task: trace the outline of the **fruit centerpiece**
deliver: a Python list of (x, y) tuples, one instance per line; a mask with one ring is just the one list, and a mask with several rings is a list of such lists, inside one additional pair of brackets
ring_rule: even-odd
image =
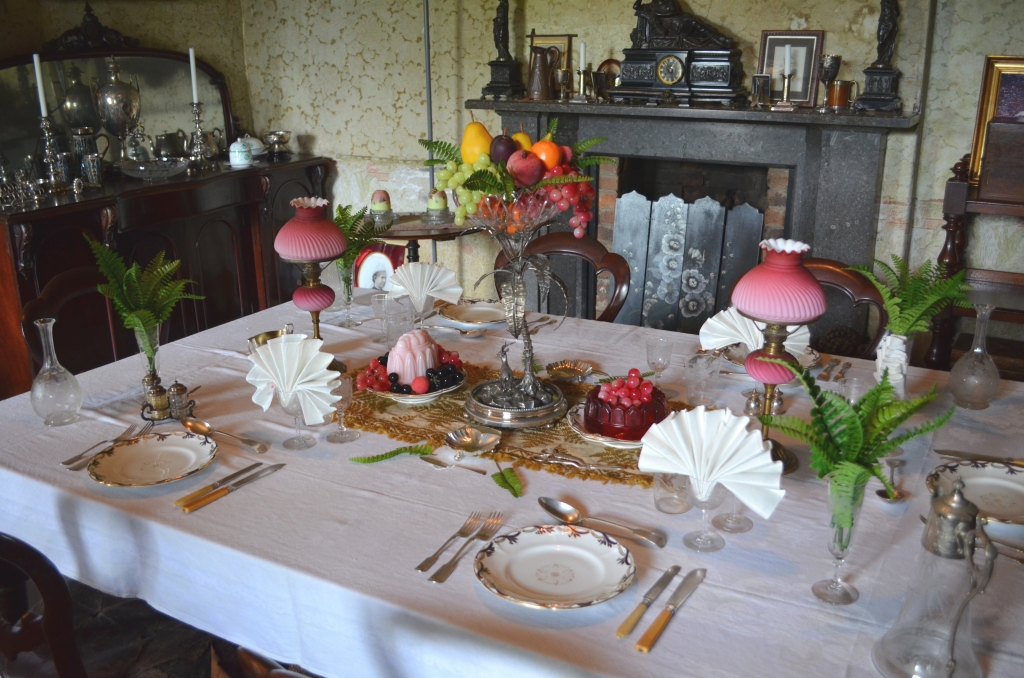
[(504, 307), (508, 329), (514, 337), (523, 341), (523, 377), (515, 378), (506, 359), (507, 346), (501, 350), (502, 377), (474, 387), (467, 400), (466, 411), (480, 423), (514, 428), (544, 424), (564, 415), (568, 407), (558, 387), (538, 380), (533, 371), (533, 348), (525, 316), (525, 271), (534, 270), (543, 304), (553, 282), (568, 299), (565, 284), (552, 273), (546, 258), (524, 252), (540, 227), (552, 221), (559, 213), (574, 209), (569, 222), (578, 238), (584, 237), (586, 224), (593, 218), (594, 187), (583, 169), (612, 159), (581, 155), (604, 139), (584, 140), (571, 147), (554, 143), (558, 120), (553, 118), (543, 138), (535, 143), (525, 134), (491, 136), (482, 124), (474, 121), (466, 127), (460, 147), (441, 141), (419, 141), (433, 156), (426, 164), (446, 166), (437, 173), (436, 189), (454, 191), (456, 225), (462, 225), (467, 218), (493, 235), (510, 262), (502, 269), (485, 274), (476, 284), (492, 274)]

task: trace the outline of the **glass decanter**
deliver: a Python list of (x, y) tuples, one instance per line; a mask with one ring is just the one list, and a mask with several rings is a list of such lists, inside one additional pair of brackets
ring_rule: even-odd
[(44, 421), (47, 426), (61, 426), (77, 421), (82, 402), (82, 394), (80, 386), (75, 376), (59, 364), (54, 347), (52, 329), (55, 321), (52, 317), (34, 321), (40, 333), (43, 351), (43, 365), (33, 381), (31, 392), (31, 403), (34, 410)]
[(995, 307), (991, 304), (979, 303), (975, 305), (977, 319), (973, 344), (970, 351), (964, 354), (951, 369), (948, 385), (957, 405), (968, 409), (986, 409), (998, 392), (1000, 379), (998, 370), (993, 360), (986, 350), (986, 337), (990, 316)]

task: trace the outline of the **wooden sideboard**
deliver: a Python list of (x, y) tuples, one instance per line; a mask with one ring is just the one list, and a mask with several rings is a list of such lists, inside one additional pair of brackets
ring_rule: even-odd
[[(0, 342), (4, 355), (0, 363), (0, 399), (29, 390), (35, 369), (21, 330), (21, 307), (38, 296), (49, 280), (62, 271), (96, 264), (82, 234), (87, 233), (119, 252), (129, 261), (147, 262), (160, 249), (182, 262), (180, 276), (194, 280), (205, 300), (181, 302), (169, 322), (168, 339), (173, 340), (289, 300), (299, 275), (295, 266), (281, 262), (272, 248), (276, 232), (294, 213), (288, 201), (300, 196), (322, 196), (330, 161), (320, 157), (295, 155), (281, 162), (259, 161), (247, 169), (224, 169), (194, 177), (183, 176), (152, 184), (110, 173), (104, 187), (76, 195), (49, 196), (30, 208), (0, 209), (5, 251), (0, 258)], [(96, 293), (75, 299), (62, 310), (54, 329), (56, 353), (63, 366), (78, 373), (139, 352), (132, 335), (115, 321), (113, 346), (106, 302)]]

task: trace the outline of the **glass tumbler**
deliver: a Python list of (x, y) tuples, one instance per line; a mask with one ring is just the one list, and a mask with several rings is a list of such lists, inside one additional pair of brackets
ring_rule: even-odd
[(654, 473), (654, 488), (655, 506), (661, 512), (671, 514), (681, 514), (687, 512), (692, 506), (688, 498), (688, 477), (680, 474)]
[(392, 349), (399, 338), (406, 333), (411, 332), (414, 328), (415, 313), (411, 307), (393, 299), (390, 303), (385, 313), (385, 325), (388, 350)]
[(716, 403), (720, 378), (720, 356), (712, 353), (701, 353), (689, 358), (686, 365), (685, 380), (688, 404), (695, 406), (702, 405), (706, 407), (712, 406)]

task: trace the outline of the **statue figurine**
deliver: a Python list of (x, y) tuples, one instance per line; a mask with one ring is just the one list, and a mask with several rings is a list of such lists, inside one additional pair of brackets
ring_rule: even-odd
[(498, 52), (498, 61), (511, 61), (512, 57), (509, 48), (509, 0), (499, 0), (496, 15), (493, 21), (493, 33), (495, 45)]
[(691, 14), (682, 11), (676, 0), (652, 0), (647, 4), (642, 4), (642, 0), (635, 0), (633, 7), (637, 20), (637, 28), (631, 33), (632, 49), (714, 49), (727, 50), (732, 48), (732, 40), (716, 31), (699, 20)]
[(509, 395), (515, 390), (514, 373), (508, 363), (508, 359), (507, 354), (510, 344), (504, 342), (499, 352), (498, 356), (501, 362), (501, 366), (499, 372), (499, 378), (503, 394)]
[(877, 59), (871, 66), (875, 68), (890, 68), (895, 49), (898, 30), (897, 20), (900, 15), (898, 0), (881, 0), (877, 34)]

